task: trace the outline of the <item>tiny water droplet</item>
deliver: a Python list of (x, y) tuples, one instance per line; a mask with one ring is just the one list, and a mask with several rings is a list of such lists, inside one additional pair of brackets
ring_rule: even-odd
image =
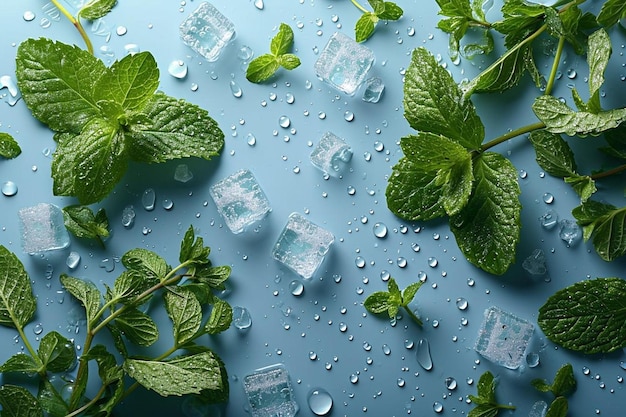
[(344, 119), (349, 122), (352, 122), (354, 119), (354, 113), (348, 110), (347, 109), (344, 113)]
[(355, 195), (356, 191), (356, 188), (354, 186), (350, 185), (347, 187), (347, 191), (349, 195)]
[(254, 3), (254, 5), (257, 9), (262, 10), (264, 9), (264, 0), (255, 0)]
[(531, 368), (537, 367), (540, 363), (540, 355), (535, 352), (529, 352), (526, 356), (526, 361), (527, 365)]
[(455, 378), (451, 377), (447, 377), (445, 380), (445, 385), (447, 389), (451, 390), (455, 390), (457, 387), (457, 382)]
[(434, 257), (429, 257), (428, 260), (428, 264), (431, 268), (435, 268), (438, 264), (438, 260)]
[(36, 16), (34, 15), (36, 14), (29, 10), (27, 11), (25, 11), (23, 15), (23, 19), (28, 22), (29, 22), (34, 20)]
[(383, 344), (382, 349), (384, 354), (386, 355), (390, 355), (391, 353), (391, 349), (388, 344)]
[(364, 258), (360, 256), (357, 256), (355, 259), (355, 265), (359, 268), (364, 268), (366, 264), (366, 262)]
[(396, 261), (397, 266), (401, 268), (405, 268), (408, 264), (408, 262), (406, 258), (402, 257), (398, 257)]
[(443, 408), (443, 404), (437, 401), (433, 403), (433, 409), (436, 413), (440, 413), (443, 412), (444, 406)]
[(404, 387), (406, 383), (404, 379), (403, 378), (399, 378), (398, 377), (397, 382), (398, 387)]
[(554, 196), (550, 193), (546, 192), (545, 194), (544, 192), (543, 199), (544, 203), (548, 204), (552, 204), (554, 201)]
[(291, 124), (290, 118), (285, 115), (281, 115), (279, 119), (279, 125), (283, 128), (288, 128)]
[(419, 271), (417, 275), (417, 277), (421, 283), (426, 282), (427, 278), (427, 274), (423, 271)]
[(122, 224), (125, 228), (129, 228), (133, 226), (135, 220), (136, 214), (133, 206), (131, 205), (126, 207), (125, 207), (122, 212)]

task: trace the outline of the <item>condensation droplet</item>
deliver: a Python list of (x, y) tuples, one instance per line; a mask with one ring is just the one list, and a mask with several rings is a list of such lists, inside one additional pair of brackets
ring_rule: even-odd
[(548, 204), (552, 204), (554, 201), (554, 196), (550, 193), (544, 193), (543, 198), (544, 203)]
[(282, 128), (286, 128), (290, 127), (291, 123), (290, 119), (286, 115), (282, 115), (279, 119), (279, 124)]
[(8, 181), (4, 182), (1, 188), (1, 190), (2, 194), (8, 197), (10, 197), (16, 195), (18, 191), (18, 188), (16, 184), (12, 181)]
[(469, 304), (466, 298), (460, 297), (461, 298), (457, 298), (456, 303), (457, 308), (460, 310), (465, 310), (468, 308)]
[(308, 396), (308, 404), (310, 409), (315, 415), (320, 416), (324, 416), (328, 415), (331, 411), (333, 406), (333, 399), (329, 392), (324, 389), (320, 388), (316, 388), (311, 391)]
[(188, 70), (187, 64), (181, 60), (175, 60), (170, 63), (168, 67), (168, 73), (172, 76), (178, 79), (183, 79), (187, 76)]
[(444, 408), (442, 403), (437, 401), (435, 401), (433, 405), (433, 410), (437, 413), (442, 413)]
[(374, 235), (379, 238), (384, 238), (387, 236), (388, 230), (385, 224), (378, 222), (374, 224), (373, 229)]
[(241, 98), (243, 95), (243, 91), (237, 82), (233, 80), (230, 80), (229, 84), (232, 95), (236, 98)]
[(155, 190), (151, 188), (149, 188), (143, 191), (141, 202), (142, 200), (142, 206), (143, 206), (145, 210), (150, 211), (154, 210), (155, 206), (156, 196)]
[(418, 341), (416, 352), (416, 358), (419, 364), (424, 370), (429, 371), (433, 369), (433, 365), (428, 339), (423, 338)]
[(446, 379), (445, 377), (445, 385), (447, 389), (451, 390), (455, 390), (457, 387), (457, 382), (455, 378), (451, 377), (447, 377)]
[(431, 268), (435, 268), (438, 264), (438, 260), (434, 257), (429, 257), (428, 260), (428, 264)]
[(27, 11), (25, 11), (23, 15), (23, 19), (28, 22), (29, 22), (34, 20), (36, 16), (34, 15), (36, 14), (29, 10)]
[(294, 280), (292, 281), (291, 281), (289, 286), (291, 294), (295, 296), (299, 296), (303, 294), (304, 290), (304, 286), (302, 282), (298, 280)]

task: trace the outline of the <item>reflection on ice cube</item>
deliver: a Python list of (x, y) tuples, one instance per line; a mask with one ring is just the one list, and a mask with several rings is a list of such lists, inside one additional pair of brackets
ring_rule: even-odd
[(69, 236), (64, 224), (63, 214), (60, 208), (52, 204), (46, 203), (41, 203), (36, 206), (21, 208), (18, 213), (20, 224), (23, 252), (31, 254), (62, 249), (68, 247), (70, 243)]
[(534, 325), (528, 321), (500, 309), (497, 307), (493, 306), (486, 309), (483, 322), (475, 346), (475, 350), (484, 357), (496, 364), (511, 369), (516, 369), (520, 367), (525, 357), (525, 353), (529, 342), (534, 332)]
[(233, 23), (216, 9), (210, 2), (203, 2), (199, 6), (189, 17), (182, 22), (179, 28), (181, 39), (187, 45), (210, 62), (216, 61), (225, 47), (235, 36), (235, 31)]
[(325, 132), (317, 145), (312, 152), (310, 156), (311, 163), (322, 171), (331, 175), (337, 175), (343, 172), (348, 162), (351, 160), (353, 153), (349, 145), (344, 140), (330, 132)]
[(210, 194), (216, 205), (218, 211), (223, 218), (226, 224), (233, 233), (237, 234), (242, 232), (254, 223), (264, 218), (271, 210), (269, 202), (260, 186), (253, 175), (249, 170), (240, 170), (210, 187)]
[(317, 60), (314, 67), (317, 77), (330, 85), (334, 88), (349, 95), (354, 95), (358, 88), (362, 84), (374, 62), (375, 57), (373, 52), (368, 48), (358, 43), (346, 35), (340, 32), (336, 32), (329, 40), (327, 44)]
[(288, 372), (282, 363), (259, 369), (244, 377), (243, 382), (244, 389), (248, 402), (249, 410), (252, 417), (292, 417), (297, 414), (299, 407), (295, 401)]
[(272, 251), (272, 257), (280, 262), (304, 278), (310, 279), (321, 264), (330, 247), (334, 241), (334, 236), (329, 232), (305, 218), (297, 213), (292, 213), (289, 217), (286, 225), (280, 235)]

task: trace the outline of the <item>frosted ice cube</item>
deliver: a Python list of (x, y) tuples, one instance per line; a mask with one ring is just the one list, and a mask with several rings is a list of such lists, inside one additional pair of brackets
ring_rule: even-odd
[(548, 405), (545, 401), (541, 400), (539, 400), (534, 403), (528, 415), (528, 417), (545, 417), (547, 411)]
[(570, 246), (576, 243), (582, 239), (582, 232), (580, 227), (575, 220), (570, 220), (567, 219), (559, 221), (560, 232), (559, 230), (559, 237), (564, 241)]
[(289, 217), (287, 222), (272, 250), (272, 257), (280, 262), (304, 278), (310, 279), (321, 264), (330, 247), (334, 241), (334, 236), (329, 232), (305, 218), (297, 213), (292, 213)]
[(52, 204), (46, 203), (41, 203), (31, 207), (21, 208), (18, 213), (20, 223), (22, 246), (24, 252), (31, 254), (62, 249), (68, 247), (70, 243), (69, 235), (64, 225), (63, 213), (60, 208)]
[(252, 417), (294, 417), (300, 409), (295, 401), (291, 384), (288, 372), (282, 363), (270, 366), (255, 370), (254, 372), (244, 377), (243, 382), (244, 389), (248, 402), (249, 410)]
[(321, 53), (314, 66), (316, 76), (330, 85), (334, 88), (349, 95), (353, 95), (365, 79), (370, 69), (373, 65), (375, 58), (374, 53), (368, 48), (358, 43), (346, 35), (340, 32), (336, 32), (330, 38), (327, 44)]
[(540, 249), (535, 249), (530, 256), (525, 259), (522, 263), (523, 269), (533, 278), (542, 278), (547, 275), (547, 271), (545, 253)]
[(180, 164), (176, 166), (176, 167), (174, 175), (174, 180), (184, 183), (189, 182), (192, 178), (193, 180), (193, 173), (189, 168), (187, 164)]
[(528, 321), (500, 309), (498, 307), (492, 306), (485, 310), (484, 317), (475, 347), (475, 350), (485, 358), (501, 366), (511, 369), (515, 369), (519, 368), (524, 360), (527, 347), (534, 331), (534, 325)]
[(380, 99), (383, 93), (385, 86), (382, 80), (377, 77), (366, 80), (365, 88), (362, 99), (366, 102), (371, 103), (377, 103)]
[(337, 175), (343, 172), (348, 162), (351, 160), (353, 153), (349, 145), (341, 138), (330, 132), (325, 132), (319, 142), (310, 155), (310, 159), (312, 164), (324, 172), (333, 175)]
[(181, 40), (187, 45), (210, 62), (216, 61), (225, 47), (235, 36), (235, 31), (233, 23), (221, 13), (209, 2), (202, 2), (197, 9), (182, 22), (179, 28)]
[(251, 172), (246, 169), (238, 171), (210, 187), (210, 194), (216, 205), (218, 211), (223, 218), (226, 224), (233, 233), (237, 234), (242, 232), (254, 223), (264, 218), (271, 210), (269, 202), (260, 186)]

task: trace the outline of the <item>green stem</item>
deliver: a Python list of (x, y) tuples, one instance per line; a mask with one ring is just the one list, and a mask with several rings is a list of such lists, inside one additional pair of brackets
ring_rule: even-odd
[(370, 12), (366, 9), (360, 4), (355, 0), (351, 0), (352, 4), (356, 7), (362, 12), (364, 13), (368, 13)]
[(416, 316), (414, 312), (407, 306), (402, 306), (411, 318), (420, 326), (424, 325), (423, 324), (420, 318)]
[(611, 169), (591, 175), (590, 178), (594, 180), (604, 178), (626, 171), (626, 164), (619, 166)]
[(552, 67), (544, 95), (550, 95), (556, 79), (556, 75), (558, 70), (560, 58), (562, 54), (565, 42), (565, 36), (560, 36)]
[(496, 406), (500, 409), (515, 410), (516, 408), (517, 407), (513, 405), (503, 404), (499, 404)]
[(483, 152), (490, 148), (495, 146), (512, 138), (537, 130), (542, 129), (546, 127), (543, 122), (535, 122), (537, 123), (530, 124), (511, 131), (492, 140), (481, 146), (480, 151)]
[[(70, 397), (69, 406), (72, 411), (77, 407), (80, 400), (84, 392), (75, 388), (81, 386), (80, 382), (84, 379), (88, 377), (88, 362), (81, 356), (79, 359), (79, 365), (76, 376), (74, 384), (74, 389)], [(83, 347), (83, 350), (85, 353), (89, 352), (93, 339), (93, 333), (88, 328), (87, 333)]]
[[(16, 326), (18, 333), (22, 340), (25, 347), (28, 351), (32, 358), (37, 362), (39, 367), (43, 369), (43, 365), (37, 353), (27, 338), (22, 327), (20, 326)], [(42, 376), (45, 377), (45, 370)], [(14, 323), (16, 323), (15, 320)]]
[(73, 24), (80, 34), (86, 45), (88, 52), (92, 54), (94, 53), (93, 46), (90, 40), (79, 19), (73, 16), (60, 4), (58, 0), (51, 0), (52, 2), (67, 19)]
[(72, 417), (80, 415), (80, 414), (88, 409), (96, 403), (104, 394), (106, 389), (106, 385), (102, 385), (99, 390), (98, 392), (93, 399), (92, 399), (87, 403), (81, 407), (66, 415), (65, 417)]

